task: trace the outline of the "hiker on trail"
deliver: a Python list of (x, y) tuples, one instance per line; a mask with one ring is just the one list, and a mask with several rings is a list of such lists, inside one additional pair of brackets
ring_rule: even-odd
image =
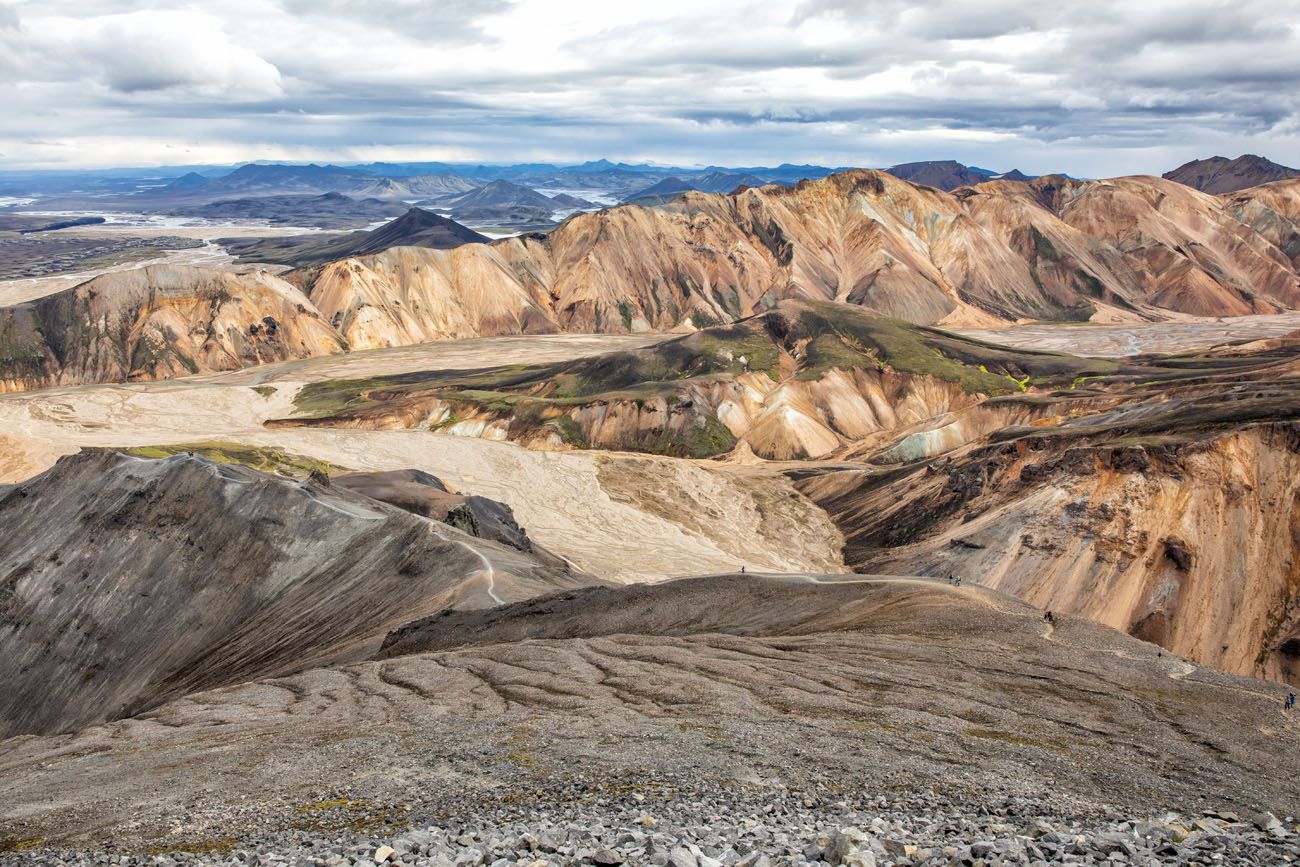
[(1054, 624), (1054, 617), (1051, 611), (1049, 610), (1045, 612), (1043, 619), (1046, 622), (1050, 624)]
[(1292, 692), (1288, 694), (1284, 708), (1288, 710), (1294, 709), (1296, 701), (1295, 693)]
[(740, 571), (743, 575), (746, 572), (746, 568), (743, 564), (740, 569)]

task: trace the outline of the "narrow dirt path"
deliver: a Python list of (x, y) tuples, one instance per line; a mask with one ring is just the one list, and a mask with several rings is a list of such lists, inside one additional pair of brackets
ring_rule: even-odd
[(495, 585), (496, 572), (490, 561), (483, 553), (466, 542), (458, 541), (458, 544), (478, 557), (484, 567), (470, 576), (481, 575), (486, 579), (486, 591), (489, 597), (498, 605), (506, 603), (496, 592)]

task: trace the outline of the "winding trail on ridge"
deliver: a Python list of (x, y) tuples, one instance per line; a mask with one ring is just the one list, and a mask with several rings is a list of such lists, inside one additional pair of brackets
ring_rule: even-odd
[(483, 569), (471, 574), (471, 578), (481, 574), (485, 577), (487, 586), (486, 591), (489, 597), (498, 605), (506, 603), (495, 591), (495, 580), (496, 572), (490, 561), (482, 552), (465, 542), (459, 540), (458, 544), (478, 557), (483, 565)]

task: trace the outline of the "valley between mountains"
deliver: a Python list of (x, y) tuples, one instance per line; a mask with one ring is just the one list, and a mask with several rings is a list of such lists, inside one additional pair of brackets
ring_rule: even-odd
[[(312, 863), (763, 865), (767, 848), (792, 861), (887, 864), (987, 863), (996, 841), (1011, 862), (1182, 858), (1260, 864), (1300, 855), (1300, 721), (1282, 704), (1300, 677), (1300, 179), (1237, 186), (1257, 165), (1183, 166), (1179, 178), (966, 177), (961, 166), (915, 166), (952, 190), (869, 169), (711, 193), (668, 177), (609, 209), (572, 195), (573, 216), (496, 241), (422, 208), (353, 234), (250, 240), (238, 268), (164, 264), (118, 270), (0, 309), (0, 838), (1, 863), (269, 863), (268, 846)], [(484, 184), (441, 191), (465, 209), (507, 208), (539, 224), (558, 198)], [(740, 818), (732, 843), (707, 842), (718, 814)], [(265, 188), (286, 209), (320, 189)]]

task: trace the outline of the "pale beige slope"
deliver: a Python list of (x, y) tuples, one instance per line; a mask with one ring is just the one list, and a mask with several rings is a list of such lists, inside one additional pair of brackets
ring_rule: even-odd
[(1280, 338), (1300, 328), (1300, 312), (1166, 322), (1095, 325), (1085, 327), (1057, 324), (1027, 324), (997, 329), (953, 329), (956, 333), (1004, 345), (1044, 351), (1064, 352), (1093, 357), (1117, 357), (1144, 354), (1174, 354), (1203, 350), (1229, 343)]
[(402, 246), (369, 256), (346, 259), (324, 266), (310, 285), (310, 298), (355, 350), (400, 346), (442, 339), (459, 339), (502, 334), (549, 333), (558, 330), (547, 309), (530, 298), (496, 248), (485, 245), (468, 245), (445, 251)]
[(506, 361), (519, 364), (537, 364), (562, 361), (609, 352), (637, 349), (667, 339), (672, 335), (647, 333), (634, 335), (618, 334), (571, 334), (515, 335), (438, 341), (381, 349), (344, 353), (259, 365), (239, 370), (189, 377), (186, 381), (201, 381), (227, 385), (290, 382), (297, 383), (451, 369), (475, 369), (496, 366)]

